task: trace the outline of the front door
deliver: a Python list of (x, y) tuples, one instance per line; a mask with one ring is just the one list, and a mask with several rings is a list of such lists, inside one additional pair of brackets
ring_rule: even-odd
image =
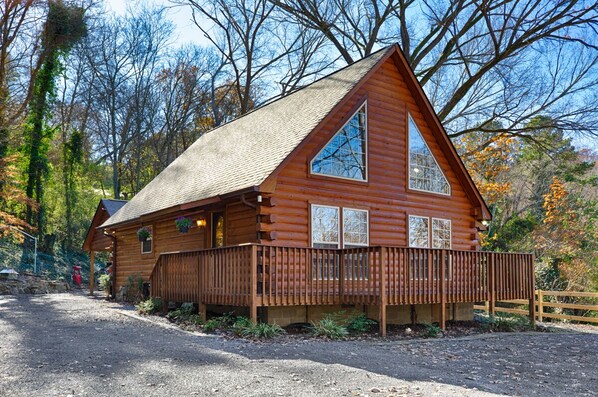
[(217, 248), (225, 246), (225, 227), (224, 212), (216, 212), (212, 213), (211, 232), (211, 242), (212, 248)]

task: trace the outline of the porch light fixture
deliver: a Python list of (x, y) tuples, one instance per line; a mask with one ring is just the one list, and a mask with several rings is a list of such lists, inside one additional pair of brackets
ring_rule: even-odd
[(196, 222), (197, 227), (201, 228), (206, 227), (207, 223), (206, 219), (202, 217), (197, 219)]

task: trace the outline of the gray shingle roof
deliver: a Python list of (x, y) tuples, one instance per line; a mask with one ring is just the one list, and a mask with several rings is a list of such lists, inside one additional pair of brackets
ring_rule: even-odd
[(101, 199), (102, 203), (108, 214), (110, 216), (114, 215), (120, 208), (124, 206), (127, 202), (126, 200), (105, 199)]
[(179, 205), (234, 192), (261, 184), (282, 162), (385, 55), (388, 50), (380, 50), (372, 55), (315, 82), (289, 95), (262, 106), (247, 114), (203, 135), (167, 167), (115, 214), (110, 217), (101, 227), (105, 227), (133, 220), (141, 216)]

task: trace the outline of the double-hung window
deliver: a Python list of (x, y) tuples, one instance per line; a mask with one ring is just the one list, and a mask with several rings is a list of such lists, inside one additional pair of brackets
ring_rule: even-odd
[[(410, 215), (408, 221), (408, 229), (409, 247), (418, 248), (451, 249), (451, 221), (447, 219), (435, 218), (431, 218), (431, 223), (429, 217)], [(434, 253), (432, 256), (434, 259), (433, 269), (429, 268), (429, 260), (430, 256), (426, 251), (412, 253), (410, 257), (410, 270), (412, 279), (428, 279), (430, 269), (435, 278), (437, 278), (438, 270), (437, 258), (439, 258), (440, 253)], [(450, 257), (445, 258), (447, 278), (450, 278), (451, 266)]]
[[(318, 205), (313, 204), (311, 208), (311, 222), (312, 244), (313, 248), (330, 249), (367, 247), (369, 243), (369, 215), (367, 210)], [(313, 276), (317, 279), (338, 279), (340, 275), (339, 268), (339, 254), (322, 251), (315, 254), (313, 265)], [(360, 253), (348, 252), (343, 259), (345, 266), (344, 277), (351, 279), (366, 279), (368, 274), (367, 263), (367, 256)]]

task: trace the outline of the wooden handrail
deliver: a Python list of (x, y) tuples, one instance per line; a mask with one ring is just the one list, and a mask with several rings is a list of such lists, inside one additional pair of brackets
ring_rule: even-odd
[(379, 246), (333, 249), (273, 246), (256, 244), (189, 251), (163, 253), (158, 257), (150, 278), (152, 295), (171, 301), (195, 301), (203, 305), (210, 304), (245, 306), (250, 308), (251, 317), (255, 319), (258, 306), (321, 305), (350, 304), (380, 306), (382, 313), (388, 305), (441, 304), (444, 308), (447, 304), (489, 300), (491, 309), (495, 301), (513, 299), (534, 299), (533, 256), (529, 254), (497, 253), (475, 251)]

